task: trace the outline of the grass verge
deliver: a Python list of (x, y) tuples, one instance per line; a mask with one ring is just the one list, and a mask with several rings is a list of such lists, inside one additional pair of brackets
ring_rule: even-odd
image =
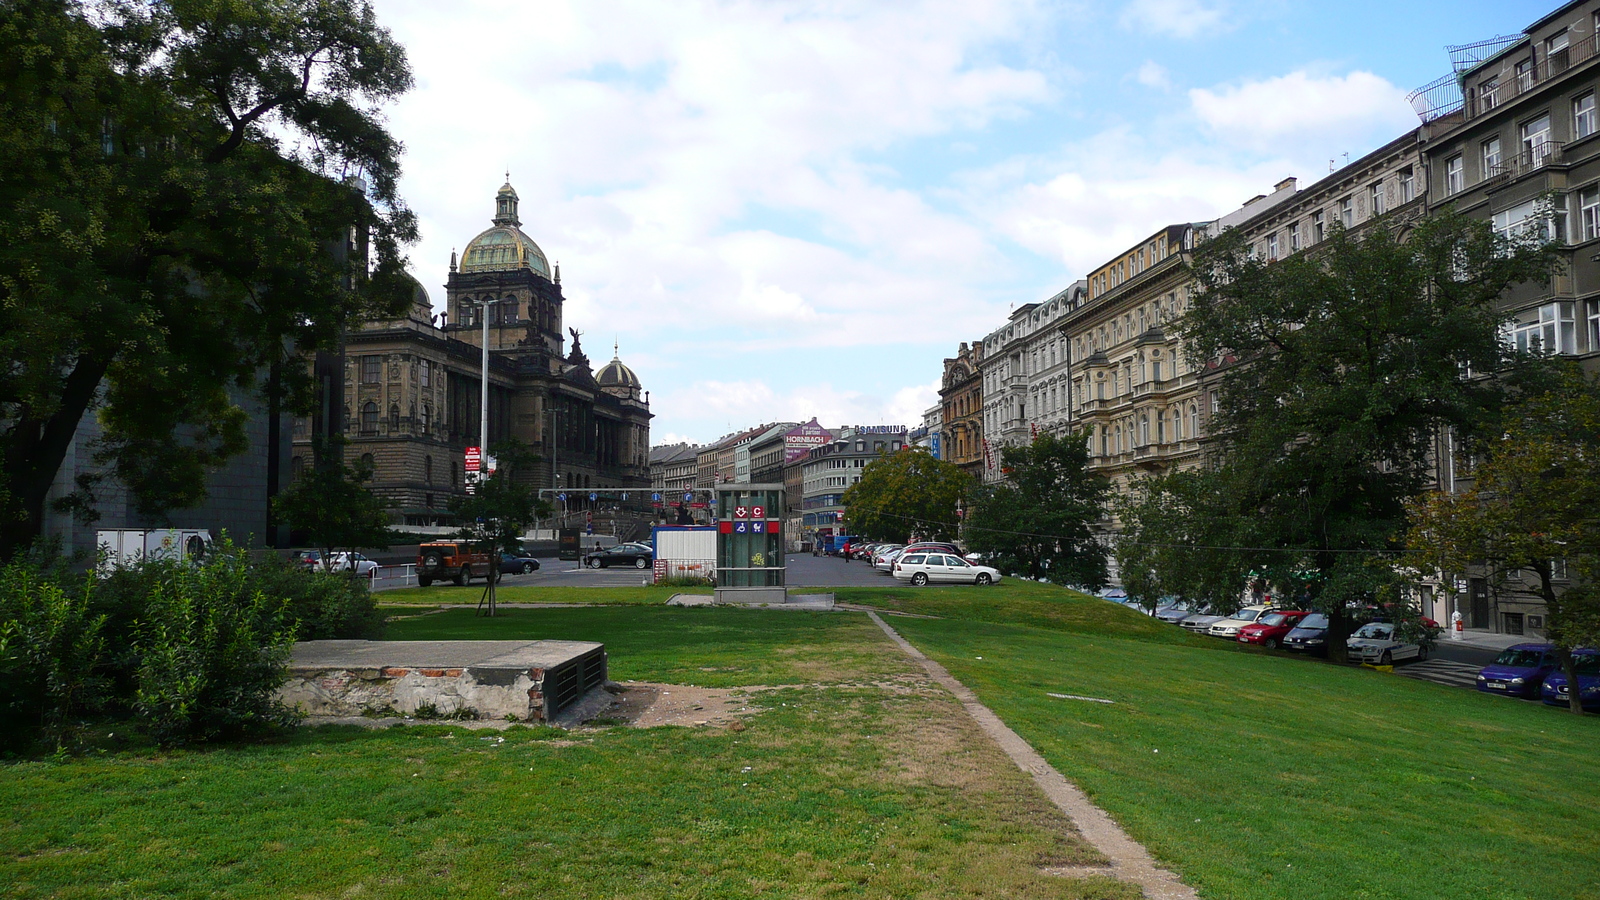
[[(549, 586), (531, 585), (515, 586), (499, 585), (496, 592), (498, 603), (530, 602), (599, 605), (662, 605), (675, 594), (712, 594), (712, 587), (679, 587), (648, 585), (624, 587)], [(446, 604), (478, 604), (484, 592), (483, 584), (479, 583), (460, 586), (445, 584), (431, 586), (427, 588), (415, 587), (389, 589), (376, 593), (380, 606), (419, 606)]]
[(14, 763), (0, 768), (0, 805), (14, 813), (0, 823), (5, 897), (572, 897), (576, 898), (921, 897), (1133, 898), (1135, 890), (1107, 879), (1052, 877), (1045, 868), (1099, 862), (1023, 775), (862, 616), (731, 610), (586, 608), (511, 611), (496, 620), (475, 620), (463, 609), (395, 624), (414, 637), (450, 637), (487, 629), (495, 636), (593, 637), (610, 643), (620, 678), (786, 686), (749, 692), (749, 702), (766, 710), (743, 721), (747, 728), (604, 728), (572, 733), (519, 727), (497, 734), (434, 725), (380, 730), (305, 728), (284, 741), (155, 755), (129, 751), (67, 761)]
[[(1207, 647), (960, 620), (895, 619), (895, 628), (976, 692), (997, 714), (1205, 896), (1233, 900), (1368, 898), (1600, 898), (1600, 861), (1592, 836), (1600, 831), (1600, 785), (1592, 778), (1600, 721), (1468, 691), (1313, 661)], [(1054, 698), (1051, 692), (1113, 700), (1114, 705)]]

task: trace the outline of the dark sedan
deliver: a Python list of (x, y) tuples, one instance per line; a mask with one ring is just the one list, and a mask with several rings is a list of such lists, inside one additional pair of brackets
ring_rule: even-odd
[(503, 573), (518, 574), (529, 574), (540, 569), (539, 560), (529, 557), (504, 553), (501, 556), (500, 568)]
[(1309, 653), (1315, 655), (1326, 655), (1327, 651), (1326, 635), (1329, 624), (1327, 616), (1321, 613), (1313, 613), (1300, 620), (1296, 627), (1283, 637), (1281, 647), (1286, 650)]
[(626, 543), (613, 547), (591, 552), (584, 555), (582, 564), (591, 568), (602, 568), (614, 565), (627, 565), (642, 569), (650, 567), (653, 561), (653, 550), (650, 546), (642, 544)]

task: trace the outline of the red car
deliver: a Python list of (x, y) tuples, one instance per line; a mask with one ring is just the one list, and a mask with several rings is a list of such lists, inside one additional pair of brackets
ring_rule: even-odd
[(1285, 635), (1310, 613), (1306, 611), (1274, 611), (1263, 615), (1259, 621), (1241, 628), (1236, 639), (1240, 642), (1255, 644), (1271, 649), (1277, 648)]

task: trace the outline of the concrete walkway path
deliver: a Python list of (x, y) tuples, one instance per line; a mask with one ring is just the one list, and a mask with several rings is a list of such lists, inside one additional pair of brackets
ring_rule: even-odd
[(902, 637), (875, 612), (868, 612), (869, 617), (906, 653), (955, 696), (979, 725), (1023, 771), (1030, 774), (1047, 796), (1071, 821), (1088, 842), (1112, 863), (1108, 869), (1086, 869), (1075, 872), (1064, 871), (1059, 874), (1103, 874), (1138, 885), (1150, 900), (1198, 900), (1198, 895), (1175, 875), (1159, 866), (1142, 846), (1135, 841), (1104, 811), (1090, 801), (1082, 791), (1064, 777), (941, 665), (927, 657)]

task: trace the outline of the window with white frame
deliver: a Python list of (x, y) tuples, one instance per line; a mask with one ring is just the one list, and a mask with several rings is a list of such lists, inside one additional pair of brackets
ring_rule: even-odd
[(1595, 93), (1591, 91), (1573, 100), (1573, 139), (1581, 139), (1595, 133), (1597, 125)]
[(1301, 248), (1301, 239), (1298, 221), (1287, 225), (1288, 235), (1289, 251), (1292, 253), (1298, 252)]
[(1498, 90), (1499, 90), (1498, 77), (1487, 79), (1480, 83), (1479, 89), (1480, 105), (1483, 111), (1491, 110), (1499, 105)]
[(1566, 29), (1546, 40), (1546, 61), (1551, 74), (1563, 71), (1569, 66), (1569, 33)]
[(1497, 174), (1502, 164), (1501, 142), (1498, 136), (1485, 141), (1481, 144), (1482, 177), (1487, 178)]
[(1325, 238), (1325, 220), (1323, 211), (1318, 210), (1312, 214), (1311, 237), (1312, 243), (1319, 243)]
[(1588, 300), (1587, 305), (1587, 339), (1590, 350), (1600, 349), (1600, 300)]
[(1585, 241), (1600, 238), (1600, 186), (1590, 186), (1579, 191), (1577, 195), (1580, 213), (1581, 239)]
[(1352, 198), (1346, 197), (1341, 200), (1339, 204), (1339, 218), (1342, 225), (1347, 229), (1354, 227), (1354, 210)]
[(1506, 326), (1507, 341), (1520, 352), (1551, 354), (1576, 354), (1576, 324), (1574, 320), (1574, 304), (1570, 301), (1556, 301), (1522, 313), (1519, 317), (1528, 321), (1513, 321)]
[(1528, 240), (1545, 241), (1562, 238), (1553, 209), (1549, 204), (1538, 200), (1531, 200), (1495, 214), (1492, 219), (1492, 226), (1496, 234), (1509, 241), (1519, 242)]
[(1266, 245), (1266, 256), (1269, 261), (1276, 261), (1279, 257), (1279, 237), (1277, 233), (1268, 235)]
[(1457, 155), (1445, 160), (1444, 191), (1446, 195), (1452, 195), (1461, 191), (1464, 187), (1464, 178), (1463, 161), (1461, 155)]
[(1400, 198), (1402, 203), (1406, 203), (1415, 199), (1415, 181), (1413, 169), (1409, 166), (1402, 169), (1399, 174)]
[(1525, 59), (1517, 62), (1514, 67), (1515, 76), (1517, 83), (1518, 93), (1525, 92), (1533, 86), (1534, 76), (1533, 60)]
[(1546, 114), (1523, 124), (1520, 129), (1522, 147), (1528, 161), (1531, 165), (1539, 165), (1553, 155), (1555, 147), (1551, 139), (1550, 117)]
[(1378, 216), (1383, 214), (1386, 208), (1385, 201), (1385, 190), (1383, 181), (1373, 183), (1370, 187), (1370, 208), (1372, 216)]

